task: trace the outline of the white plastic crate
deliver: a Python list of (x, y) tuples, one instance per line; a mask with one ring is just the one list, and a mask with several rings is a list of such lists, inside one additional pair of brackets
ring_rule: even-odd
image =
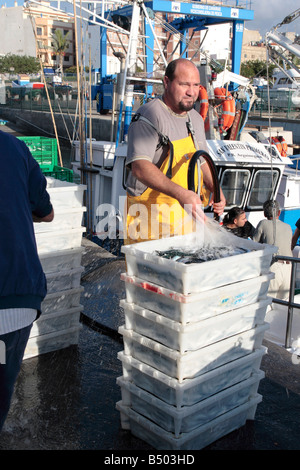
[(143, 389), (165, 402), (178, 408), (185, 406), (191, 406), (223, 390), (249, 378), (251, 374), (259, 371), (263, 355), (267, 352), (267, 348), (261, 347), (252, 353), (228, 363), (206, 373), (191, 379), (186, 379), (181, 382), (130, 356), (121, 351), (118, 354), (118, 358), (122, 363), (123, 376), (142, 389)]
[(185, 295), (143, 280), (139, 278), (122, 273), (121, 278), (125, 283), (126, 298), (128, 302), (132, 302), (183, 324), (197, 321), (240, 307), (257, 302), (258, 300), (266, 297), (268, 290), (270, 280), (274, 277), (273, 273), (266, 274), (249, 280), (239, 282), (214, 289), (213, 294), (210, 290), (199, 293)]
[(130, 406), (133, 410), (149, 419), (165, 430), (171, 433), (178, 438), (180, 434), (187, 433), (211, 421), (221, 415), (246, 402), (257, 394), (259, 383), (264, 376), (264, 372), (260, 371), (259, 373), (253, 374), (250, 378), (216, 394), (192, 406), (186, 406), (180, 409), (171, 406), (145, 391), (139, 388), (134, 384), (122, 377), (117, 378), (117, 383), (121, 388), (122, 404), (126, 406)]
[(73, 269), (51, 273), (46, 274), (47, 286), (47, 293), (61, 292), (61, 291), (79, 287), (80, 286), (81, 276), (85, 268), (81, 266), (80, 267)]
[(268, 325), (264, 324), (253, 329), (243, 332), (202, 348), (195, 351), (189, 351), (182, 354), (159, 343), (135, 332), (131, 330), (127, 330), (124, 326), (119, 327), (119, 333), (123, 335), (124, 349), (125, 353), (155, 368), (171, 377), (177, 378), (181, 382), (186, 378), (191, 378), (205, 373), (231, 361), (248, 354), (261, 347), (264, 333), (268, 329)]
[[(180, 293), (187, 294), (201, 292), (259, 276), (268, 273), (273, 254), (277, 252), (277, 247), (257, 243), (226, 233), (225, 230), (215, 232), (213, 243), (205, 238), (205, 234), (199, 233), (193, 233), (186, 235), (167, 238), (123, 246), (121, 251), (125, 254), (127, 269), (127, 274), (135, 276)], [(249, 251), (245, 253), (200, 263), (184, 264), (158, 256), (155, 251), (164, 251), (171, 248), (184, 249), (208, 247), (212, 249), (228, 244), (229, 239), (233, 247), (240, 247)]]
[(191, 350), (196, 350), (213, 343), (263, 324), (266, 312), (267, 306), (271, 304), (272, 299), (267, 297), (254, 304), (251, 304), (244, 307), (226, 312), (215, 317), (208, 318), (201, 321), (182, 325), (184, 324), (179, 323), (147, 309), (141, 307), (122, 299), (119, 305), (124, 309), (125, 317), (125, 327), (160, 343), (181, 353)]
[(59, 180), (51, 177), (47, 177), (47, 191), (50, 196), (51, 202), (54, 208), (54, 212), (57, 210), (65, 209), (76, 208), (83, 206), (83, 202), (84, 192), (87, 189), (86, 185), (77, 184)]
[(79, 334), (82, 327), (82, 323), (79, 323), (78, 326), (68, 329), (43, 335), (36, 336), (29, 339), (25, 351), (24, 356), (24, 360), (33, 357), (38, 356), (45, 353), (62, 349), (75, 344), (78, 344)]
[(84, 247), (79, 247), (68, 250), (53, 251), (53, 252), (41, 254), (39, 256), (45, 274), (61, 271), (64, 271), (77, 268), (81, 266), (82, 255), (84, 251)]
[(42, 314), (37, 321), (34, 322), (31, 330), (30, 337), (34, 337), (72, 328), (79, 325), (80, 313), (83, 309), (83, 305), (80, 305), (66, 310), (62, 310), (55, 313), (49, 314)]
[(69, 229), (62, 231), (58, 230), (54, 232), (41, 232), (36, 234), (37, 247), (39, 255), (54, 252), (52, 251), (67, 250), (81, 246), (83, 233), (87, 231), (85, 227), (81, 227), (76, 229)]
[(52, 293), (48, 293), (43, 301), (41, 305), (41, 310), (43, 314), (47, 315), (51, 313), (55, 313), (59, 311), (69, 309), (73, 307), (77, 307), (80, 303), (80, 299), (81, 295), (84, 290), (85, 289), (81, 286), (63, 291), (57, 291)]
[(130, 407), (123, 406), (121, 401), (115, 405), (120, 412), (121, 424), (123, 429), (130, 430), (133, 435), (143, 440), (156, 449), (161, 450), (200, 450), (224, 436), (246, 424), (246, 420), (254, 420), (257, 406), (261, 401), (262, 397), (258, 395), (246, 403), (226, 413), (188, 433), (186, 433), (177, 438), (171, 433), (162, 429), (162, 428), (136, 412)]
[(83, 215), (86, 211), (86, 207), (82, 206), (80, 207), (54, 210), (54, 217), (53, 221), (49, 222), (34, 223), (34, 229), (35, 233), (47, 232), (51, 232), (59, 230), (75, 229), (81, 227), (83, 224)]
[[(100, 141), (92, 140), (92, 145), (88, 139), (86, 147), (86, 151), (84, 154), (84, 158), (86, 158), (87, 163), (90, 163), (90, 145), (92, 146), (92, 161), (93, 165), (97, 166), (106, 167), (112, 167), (114, 163), (114, 158), (116, 146), (116, 142), (106, 141)], [(75, 161), (80, 162), (80, 141), (74, 141), (75, 151)]]
[(244, 307), (226, 312), (215, 317), (208, 318), (201, 321), (190, 323), (183, 325), (179, 323), (154, 312), (123, 300), (120, 301), (120, 306), (124, 309), (125, 317), (125, 325), (127, 329), (135, 331), (164, 345), (181, 353), (191, 350), (195, 350), (255, 327), (264, 323), (267, 307), (272, 302), (272, 298), (266, 298), (254, 304), (251, 304)]

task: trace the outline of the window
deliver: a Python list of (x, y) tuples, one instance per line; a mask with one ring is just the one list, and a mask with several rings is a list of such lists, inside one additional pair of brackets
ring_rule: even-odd
[(251, 174), (249, 170), (245, 169), (226, 169), (223, 173), (221, 179), (220, 185), (222, 188), (224, 195), (226, 199), (226, 207), (229, 208), (235, 206), (241, 206), (245, 200), (246, 190), (249, 183)]
[(42, 35), (43, 34), (43, 30), (42, 27), (37, 27), (36, 30), (37, 35)]
[(249, 209), (256, 209), (261, 208), (264, 202), (272, 197), (272, 193), (276, 188), (279, 176), (279, 172), (276, 168), (273, 172), (270, 170), (259, 170), (255, 173), (251, 187), (249, 201), (247, 205)]

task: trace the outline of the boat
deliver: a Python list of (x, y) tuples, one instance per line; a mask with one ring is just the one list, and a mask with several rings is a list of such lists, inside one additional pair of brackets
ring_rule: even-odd
[(274, 83), (272, 87), (273, 90), (282, 90), (287, 91), (292, 89), (293, 90), (299, 90), (300, 86), (300, 73), (293, 69), (289, 69), (285, 71), (283, 71), (279, 69), (274, 69), (273, 74)]
[[(277, 27), (271, 29), (266, 35), (266, 43), (270, 60), (274, 63), (276, 67), (273, 72), (273, 85), (270, 90), (270, 96), (269, 98), (272, 106), (289, 108), (294, 107), (299, 110), (300, 104), (300, 70), (298, 66), (294, 64), (290, 57), (291, 56), (299, 57), (300, 53), (300, 47), (297, 41), (293, 42), (288, 38), (279, 32), (278, 29), (281, 25), (280, 23)], [(288, 23), (296, 19), (299, 15), (299, 8), (289, 16), (285, 18)]]

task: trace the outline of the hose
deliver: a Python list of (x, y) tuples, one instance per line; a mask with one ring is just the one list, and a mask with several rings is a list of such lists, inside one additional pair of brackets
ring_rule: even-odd
[[(220, 187), (216, 167), (214, 162), (210, 156), (207, 152), (202, 150), (197, 150), (193, 155), (190, 161), (188, 169), (188, 189), (195, 192), (195, 185), (194, 181), (195, 167), (198, 160), (202, 157), (207, 163), (209, 167), (210, 171), (212, 175), (214, 192), (214, 203), (220, 202)], [(215, 213), (214, 214), (215, 220), (219, 220), (219, 216)]]

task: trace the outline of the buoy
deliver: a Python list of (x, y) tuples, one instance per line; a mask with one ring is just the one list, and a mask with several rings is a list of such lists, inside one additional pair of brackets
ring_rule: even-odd
[(214, 93), (216, 99), (222, 100), (222, 115), (219, 121), (220, 132), (226, 132), (232, 125), (234, 120), (235, 114), (235, 102), (230, 92), (229, 92), (224, 88), (215, 88)]

